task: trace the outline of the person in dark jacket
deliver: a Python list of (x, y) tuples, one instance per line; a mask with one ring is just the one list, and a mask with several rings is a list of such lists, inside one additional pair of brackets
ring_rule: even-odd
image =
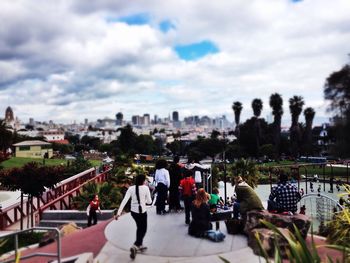
[(183, 209), (180, 204), (179, 191), (178, 187), (179, 189), (180, 182), (182, 178), (182, 171), (181, 167), (179, 163), (179, 157), (175, 156), (173, 160), (173, 162), (169, 167), (170, 180), (169, 197), (169, 211), (173, 210), (177, 211)]
[(196, 197), (192, 204), (192, 211), (191, 209), (192, 216), (192, 220), (189, 226), (189, 227), (188, 231), (189, 235), (196, 237), (204, 237), (207, 231), (212, 229), (212, 225), (210, 221), (210, 209), (208, 204), (207, 203), (209, 198), (208, 195), (203, 188), (202, 188), (197, 191)]

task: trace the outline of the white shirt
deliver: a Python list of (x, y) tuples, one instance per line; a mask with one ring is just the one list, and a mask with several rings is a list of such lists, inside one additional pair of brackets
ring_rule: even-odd
[(160, 169), (157, 169), (155, 173), (155, 180), (157, 184), (159, 183), (163, 183), (165, 185), (169, 188), (170, 186), (170, 176), (168, 170), (167, 170), (164, 168)]
[[(131, 211), (137, 213), (139, 213), (139, 205), (138, 200), (136, 194), (136, 186), (134, 185), (129, 187), (126, 193), (124, 198), (121, 203), (117, 213), (118, 216), (122, 215), (121, 214), (123, 209), (127, 203), (131, 196)], [(140, 204), (142, 209), (142, 213), (146, 212), (146, 203), (151, 205), (152, 201), (151, 196), (148, 186), (144, 185), (140, 185), (142, 186), (139, 186), (139, 192)]]

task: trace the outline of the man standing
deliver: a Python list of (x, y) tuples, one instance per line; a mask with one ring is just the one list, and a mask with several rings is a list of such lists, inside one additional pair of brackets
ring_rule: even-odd
[(181, 167), (179, 163), (179, 157), (175, 156), (173, 160), (173, 162), (169, 167), (170, 180), (169, 197), (169, 211), (173, 210), (178, 211), (176, 210), (181, 210), (182, 208), (180, 204), (179, 191), (179, 185), (182, 178), (181, 169)]
[(279, 178), (280, 181), (277, 186), (273, 187), (270, 195), (268, 200), (269, 206), (268, 210), (276, 210), (280, 213), (287, 212), (297, 213), (297, 203), (301, 200), (301, 196), (296, 186), (288, 182), (288, 176), (282, 171)]

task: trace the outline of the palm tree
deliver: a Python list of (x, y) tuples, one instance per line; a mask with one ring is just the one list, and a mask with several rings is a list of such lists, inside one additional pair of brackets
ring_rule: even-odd
[(235, 101), (232, 106), (232, 110), (234, 111), (236, 127), (235, 129), (237, 138), (239, 139), (240, 130), (239, 129), (240, 115), (243, 108), (242, 103), (238, 101)]
[(276, 93), (275, 93), (270, 96), (269, 104), (272, 109), (272, 114), (274, 115), (273, 128), (273, 140), (275, 148), (275, 156), (276, 161), (279, 161), (280, 153), (280, 147), (281, 127), (281, 120), (283, 113), (283, 100), (280, 94)]
[(299, 117), (302, 111), (302, 110), (304, 103), (303, 97), (299, 96), (293, 96), (293, 97), (289, 99), (289, 107), (292, 119), (292, 122), (290, 130), (290, 137), (292, 149), (291, 149), (292, 154), (295, 158), (298, 156), (299, 152), (299, 147), (301, 140), (301, 135), (299, 123)]
[(305, 149), (307, 154), (312, 154), (312, 125), (315, 114), (315, 112), (313, 108), (309, 107), (304, 110), (305, 122), (306, 124), (304, 136)]
[(255, 133), (256, 151), (256, 157), (259, 157), (259, 151), (261, 134), (261, 130), (259, 117), (261, 114), (262, 109), (263, 107), (263, 103), (261, 99), (257, 99), (257, 98), (252, 101), (252, 107), (255, 119)]
[(256, 165), (255, 162), (249, 160), (241, 159), (240, 159), (233, 164), (232, 169), (232, 184), (234, 184), (234, 180), (236, 176), (241, 176), (244, 180), (249, 185), (253, 188), (257, 187), (260, 176), (260, 174)]

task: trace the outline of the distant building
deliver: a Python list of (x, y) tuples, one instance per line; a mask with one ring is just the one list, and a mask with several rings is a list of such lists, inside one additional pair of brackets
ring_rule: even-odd
[(145, 115), (144, 113), (143, 120), (143, 125), (148, 126), (150, 125), (150, 115), (146, 113)]
[(132, 123), (134, 126), (138, 126), (141, 125), (141, 119), (139, 115), (133, 115), (131, 121), (132, 119)]
[(15, 157), (19, 157), (38, 158), (46, 158), (44, 157), (50, 158), (53, 156), (53, 152), (51, 144), (47, 142), (36, 140), (32, 141), (24, 141), (13, 145), (15, 148)]
[(123, 114), (120, 112), (119, 111), (116, 115), (116, 125), (118, 126), (122, 126), (123, 122)]
[(69, 144), (69, 141), (64, 139), (64, 133), (63, 131), (55, 130), (50, 130), (48, 131), (44, 131), (40, 132), (40, 135), (44, 137), (48, 142), (53, 143), (65, 144)]
[(179, 113), (177, 111), (173, 111), (172, 116), (173, 123), (174, 122), (178, 122), (179, 120)]
[(9, 106), (8, 106), (5, 112), (5, 121), (9, 123), (14, 121), (14, 116), (12, 108)]

